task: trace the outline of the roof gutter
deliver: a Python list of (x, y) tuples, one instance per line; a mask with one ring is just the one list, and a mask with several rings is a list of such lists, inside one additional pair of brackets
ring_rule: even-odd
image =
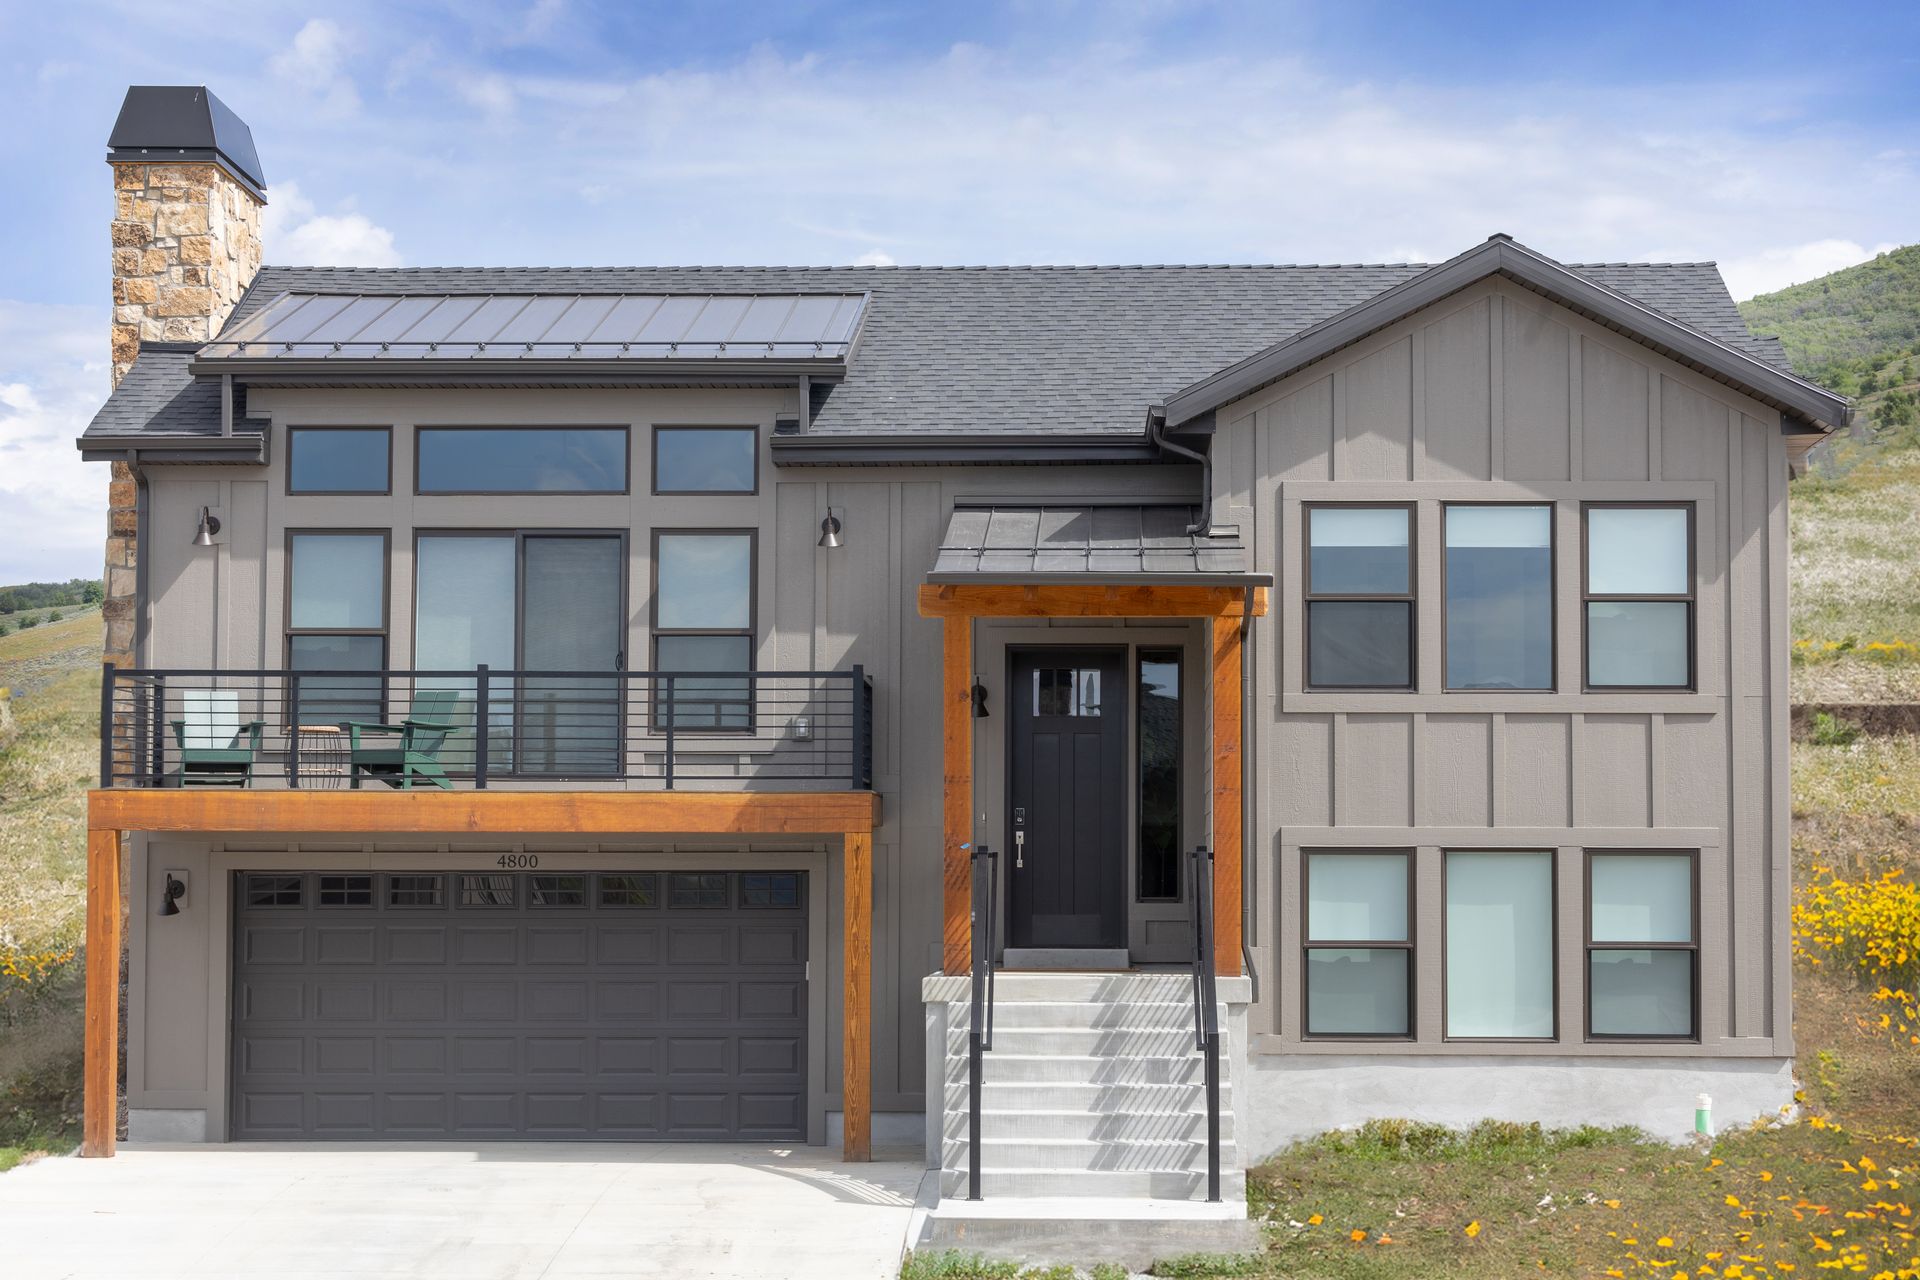
[(1149, 406), (1147, 417), (1147, 433), (1150, 440), (1161, 449), (1197, 462), (1202, 470), (1201, 494), (1199, 503), (1200, 519), (1184, 531), (1190, 536), (1207, 536), (1211, 533), (1212, 473), (1210, 455), (1174, 442), (1167, 436), (1165, 427), (1166, 419), (1164, 405)]

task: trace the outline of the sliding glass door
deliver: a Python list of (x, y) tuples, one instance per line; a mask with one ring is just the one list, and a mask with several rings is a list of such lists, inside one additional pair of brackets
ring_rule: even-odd
[[(497, 671), (518, 670), (521, 677), (492, 679), (487, 717), (490, 771), (548, 776), (593, 776), (619, 773), (623, 718), (620, 681), (592, 673), (617, 671), (625, 667), (624, 540), (619, 534), (474, 532), (421, 534), (417, 538), (415, 654), (419, 669), (465, 670), (484, 662)], [(471, 770), (475, 746), (470, 731), (448, 746), (450, 766)], [(471, 677), (441, 677), (433, 683), (462, 690), (468, 707), (478, 694)]]

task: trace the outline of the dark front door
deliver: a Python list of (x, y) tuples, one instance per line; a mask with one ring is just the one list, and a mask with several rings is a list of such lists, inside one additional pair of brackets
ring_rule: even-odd
[(1007, 853), (1009, 946), (1022, 947), (1125, 947), (1125, 887), (1127, 812), (1125, 759), (1127, 710), (1124, 649), (1051, 647), (1013, 650), (1009, 699), (1010, 766)]

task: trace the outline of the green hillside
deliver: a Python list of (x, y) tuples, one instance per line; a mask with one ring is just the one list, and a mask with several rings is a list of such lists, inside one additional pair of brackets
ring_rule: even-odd
[(1780, 337), (1798, 373), (1844, 394), (1859, 398), (1859, 412), (1881, 440), (1909, 439), (1920, 427), (1920, 250), (1920, 243), (1885, 253), (1868, 262), (1740, 304), (1741, 313), (1754, 332)]

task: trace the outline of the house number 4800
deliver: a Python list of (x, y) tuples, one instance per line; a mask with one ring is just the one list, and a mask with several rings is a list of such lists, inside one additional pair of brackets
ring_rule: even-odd
[(528, 854), (504, 854), (497, 859), (497, 866), (507, 869), (529, 869), (536, 868), (539, 862), (538, 855)]

